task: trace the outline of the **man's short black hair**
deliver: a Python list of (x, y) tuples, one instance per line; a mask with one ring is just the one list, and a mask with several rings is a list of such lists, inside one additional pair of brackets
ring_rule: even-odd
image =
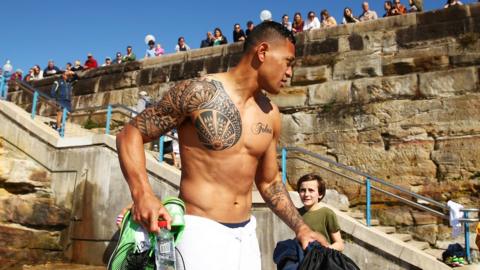
[(288, 39), (291, 43), (295, 45), (295, 38), (292, 32), (286, 28), (286, 27), (279, 23), (271, 21), (264, 21), (258, 25), (251, 31), (246, 40), (244, 44), (244, 52), (246, 52), (253, 48), (258, 44), (264, 41), (271, 41), (281, 39)]

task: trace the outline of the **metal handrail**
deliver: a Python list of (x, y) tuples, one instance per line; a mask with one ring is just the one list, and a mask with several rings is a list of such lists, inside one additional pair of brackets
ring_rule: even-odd
[(418, 199), (426, 201), (434, 205), (443, 209), (448, 210), (448, 206), (446, 204), (438, 202), (432, 199), (410, 191), (404, 188), (385, 181), (383, 180), (360, 171), (356, 169), (340, 163), (331, 160), (320, 155), (299, 147), (284, 147), (289, 151), (294, 151), (302, 153), (321, 160), (337, 167), (339, 167), (355, 174), (360, 175), (366, 178), (368, 178), (376, 182), (390, 187), (396, 190), (400, 191)]
[(26, 91), (34, 95), (36, 93), (38, 93), (39, 97), (43, 98), (48, 103), (53, 106), (58, 107), (60, 107), (59, 106), (55, 100), (56, 99), (54, 99), (40, 91), (36, 90), (30, 85), (23, 81), (16, 79), (16, 84), (17, 82), (22, 89), (22, 90)]
[[(407, 199), (388, 191), (375, 186), (371, 186), (372, 189), (394, 198), (405, 203), (422, 210), (427, 211), (431, 213), (444, 219), (449, 219), (448, 215), (447, 215), (442, 212), (432, 209), (427, 206), (418, 203)], [(294, 157), (292, 158), (297, 159), (309, 164), (319, 167), (328, 171), (332, 173), (343, 177), (358, 184), (365, 184), (365, 182), (353, 178), (342, 173), (317, 163), (304, 159), (300, 157)]]

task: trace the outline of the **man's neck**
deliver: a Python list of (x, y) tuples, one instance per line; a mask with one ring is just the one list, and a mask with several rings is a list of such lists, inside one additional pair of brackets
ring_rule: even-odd
[(236, 93), (244, 102), (250, 98), (256, 95), (261, 89), (257, 79), (258, 74), (256, 70), (251, 66), (249, 62), (246, 58), (242, 58), (239, 64), (233, 69), (224, 74), (228, 81), (227, 83), (230, 89)]

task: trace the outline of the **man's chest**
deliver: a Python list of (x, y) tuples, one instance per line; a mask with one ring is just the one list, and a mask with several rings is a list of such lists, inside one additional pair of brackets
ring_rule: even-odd
[(195, 130), (196, 136), (202, 145), (210, 150), (219, 151), (223, 150), (244, 148), (251, 154), (255, 155), (259, 155), (263, 154), (273, 139), (274, 129), (274, 124), (270, 116), (254, 106), (247, 108), (238, 109), (234, 106), (224, 106), (222, 110), (210, 109), (199, 110), (192, 115), (191, 122)]

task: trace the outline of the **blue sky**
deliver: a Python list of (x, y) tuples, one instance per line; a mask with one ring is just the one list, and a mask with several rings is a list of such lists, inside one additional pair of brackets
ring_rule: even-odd
[[(352, 7), (356, 16), (361, 12), (361, 0), (312, 1), (292, 0), (221, 1), (207, 0), (148, 1), (143, 0), (129, 1), (124, 0), (70, 1), (48, 0), (39, 1), (35, 0), (14, 1), (2, 1), (0, 12), (1, 28), (0, 33), (0, 67), (9, 58), (15, 68), (21, 68), (26, 72), (32, 65), (39, 64), (43, 69), (49, 59), (53, 59), (62, 70), (67, 62), (73, 62), (78, 58), (83, 64), (89, 51), (101, 64), (106, 56), (113, 56), (118, 51), (124, 53), (127, 45), (132, 45), (138, 58), (143, 58), (146, 47), (144, 40), (145, 35), (152, 33), (168, 53), (173, 52), (178, 36), (184, 36), (191, 48), (198, 48), (207, 31), (211, 31), (216, 27), (220, 27), (230, 42), (232, 37), (233, 24), (239, 22), (243, 29), (249, 19), (259, 24), (260, 10), (267, 9), (271, 11), (275, 20), (279, 21), (284, 12), (292, 17), (296, 11), (300, 11), (305, 19), (307, 11), (314, 10), (318, 15), (322, 9), (327, 9), (341, 23), (343, 8), (347, 6)], [(425, 9), (430, 10), (443, 7), (445, 0), (424, 0)], [(370, 0), (370, 6), (381, 16), (383, 12), (383, 0)], [(471, 3), (477, 0), (467, 0), (462, 3)], [(408, 0), (402, 0), (403, 4), (408, 4)]]

